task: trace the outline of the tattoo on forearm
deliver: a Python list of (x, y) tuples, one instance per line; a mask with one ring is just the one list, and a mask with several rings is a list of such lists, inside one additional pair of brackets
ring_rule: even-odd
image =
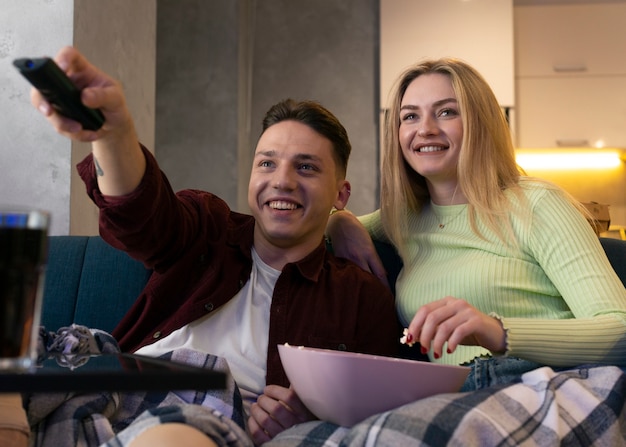
[(104, 173), (95, 156), (93, 157), (96, 173), (97, 176), (103, 176), (104, 174)]

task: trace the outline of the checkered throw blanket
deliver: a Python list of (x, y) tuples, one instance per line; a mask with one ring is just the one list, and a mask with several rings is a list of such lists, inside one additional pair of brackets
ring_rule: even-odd
[(466, 393), (443, 394), (420, 400), (393, 410), (373, 416), (349, 429), (324, 422), (312, 422), (296, 426), (280, 434), (264, 447), (277, 447), (294, 446), (303, 447), (374, 446), (378, 447), (417, 446), (566, 446), (602, 446), (613, 447), (626, 445), (626, 415), (624, 411), (626, 391), (626, 375), (617, 367), (583, 367), (558, 373), (547, 367), (540, 368), (524, 374), (520, 383), (492, 387)]
[[(225, 390), (169, 392), (147, 392), (125, 393), (105, 392), (94, 394), (33, 394), (23, 396), (31, 429), (30, 447), (90, 447), (94, 446), (113, 447), (125, 446), (140, 433), (147, 428), (167, 422), (181, 422), (192, 426), (207, 434), (220, 446), (241, 447), (251, 447), (252, 443), (245, 430), (245, 423), (241, 395), (229, 373)], [(61, 352), (67, 355), (68, 367), (81, 367), (72, 362), (72, 354), (120, 352), (117, 343), (108, 333), (79, 326), (72, 326), (55, 332), (40, 331), (39, 345), (40, 355), (50, 352)], [(161, 357), (199, 367), (229, 371), (226, 361), (221, 358), (188, 350), (177, 350)]]

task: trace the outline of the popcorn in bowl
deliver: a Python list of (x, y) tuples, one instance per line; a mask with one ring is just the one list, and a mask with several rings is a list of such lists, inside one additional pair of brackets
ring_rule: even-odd
[(403, 335), (400, 339), (400, 343), (405, 344), (410, 347), (411, 347), (416, 343), (413, 341), (408, 342), (408, 334), (409, 336), (408, 328), (405, 328), (403, 331)]

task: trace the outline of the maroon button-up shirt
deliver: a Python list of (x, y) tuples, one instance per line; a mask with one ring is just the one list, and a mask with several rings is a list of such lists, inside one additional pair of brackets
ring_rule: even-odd
[[(106, 198), (99, 192), (91, 154), (78, 165), (79, 173), (86, 185), (88, 194), (100, 209), (100, 234), (110, 244), (129, 253), (154, 271), (143, 292), (113, 332), (123, 351), (135, 351), (214, 311), (235, 296), (249, 279), (252, 264), (251, 251), (255, 221), (253, 217), (231, 211), (224, 201), (209, 193), (195, 190), (184, 190), (175, 194), (151, 154), (144, 149), (147, 161), (147, 169), (141, 184), (132, 194), (119, 198)], [(399, 331), (392, 294), (378, 279), (347, 260), (333, 256), (321, 241), (319, 247), (300, 261), (286, 265), (276, 283), (271, 302), (266, 384), (289, 385), (280, 361), (277, 345), (285, 343), (315, 347), (394, 356), (397, 352)]]

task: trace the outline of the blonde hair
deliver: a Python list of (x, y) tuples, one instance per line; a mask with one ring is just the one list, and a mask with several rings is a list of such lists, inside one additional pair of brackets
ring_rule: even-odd
[[(424, 177), (413, 170), (404, 159), (398, 137), (401, 103), (408, 86), (418, 77), (424, 74), (438, 73), (448, 77), (455, 93), (463, 126), (462, 148), (460, 152), (457, 169), (458, 185), (468, 201), (469, 218), (472, 230), (482, 237), (476, 226), (477, 218), (503, 242), (516, 244), (509, 217), (512, 206), (504, 191), (510, 190), (523, 201), (519, 184), (523, 172), (516, 162), (514, 149), (507, 120), (492, 90), (482, 76), (467, 63), (452, 58), (423, 61), (409, 68), (398, 78), (391, 92), (390, 103), (385, 118), (381, 175), (381, 217), (386, 232), (391, 241), (403, 256), (408, 229), (407, 217), (410, 212), (419, 213), (430, 198)], [(548, 182), (543, 182), (553, 188), (561, 189)], [(574, 199), (563, 191), (569, 200), (576, 203)]]

